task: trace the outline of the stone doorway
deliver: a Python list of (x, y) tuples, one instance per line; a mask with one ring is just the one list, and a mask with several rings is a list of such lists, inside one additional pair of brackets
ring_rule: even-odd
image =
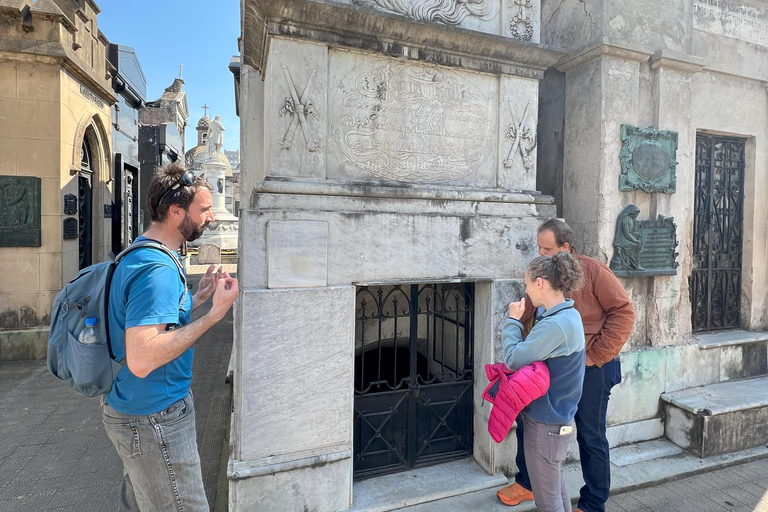
[(742, 262), (745, 143), (743, 139), (698, 133), (696, 141), (696, 156), (693, 243), (693, 266), (689, 284), (692, 307), (692, 328), (694, 332), (739, 328), (741, 324), (741, 266)]
[(464, 457), (473, 454), (473, 404), (474, 283), (423, 283), (401, 285), (359, 286), (356, 293), (354, 433), (353, 450), (355, 478), (360, 478), (396, 472)]

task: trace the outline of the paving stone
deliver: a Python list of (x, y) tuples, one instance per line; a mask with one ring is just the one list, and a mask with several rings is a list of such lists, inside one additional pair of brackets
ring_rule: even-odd
[[(112, 509), (117, 500), (122, 474), (122, 463), (103, 429), (100, 408), (100, 399), (88, 399), (69, 389), (48, 372), (45, 361), (15, 361), (0, 363), (0, 485), (0, 512), (93, 512)], [(204, 482), (209, 503), (213, 510), (217, 497), (227, 500), (226, 489), (218, 496), (220, 460), (231, 401), (229, 385), (224, 382), (232, 344), (232, 313), (207, 333), (195, 346), (192, 389), (196, 404), (198, 441)], [(208, 310), (210, 303), (196, 310), (192, 318), (198, 318)], [(190, 282), (194, 287), (199, 276), (191, 276)]]

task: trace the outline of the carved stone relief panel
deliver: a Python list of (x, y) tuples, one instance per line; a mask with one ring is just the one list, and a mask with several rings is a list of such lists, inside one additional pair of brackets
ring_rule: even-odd
[(327, 97), (327, 46), (297, 42), (276, 38), (271, 41), (269, 67), (264, 85), (269, 92), (265, 101), (265, 141), (270, 157), (269, 174), (276, 176), (286, 176), (325, 177), (325, 153)]
[(540, 43), (540, 0), (502, 0), (501, 35), (522, 42)]
[(499, 35), (499, 22), (500, 6), (503, 0), (342, 0), (346, 3), (368, 7), (425, 22), (431, 22), (469, 29)]
[(330, 67), (328, 162), (328, 178), (363, 180), (383, 180), (410, 183), (450, 183), (459, 185), (494, 186), (498, 79), (492, 76), (394, 59), (382, 59), (349, 52), (331, 52)]
[(540, 0), (339, 0), (343, 3), (378, 10), (383, 12), (402, 16), (424, 22), (429, 22), (467, 29), (511, 38), (523, 42), (539, 43), (540, 25)]
[(538, 106), (538, 81), (504, 76), (501, 80), (499, 111), (500, 121), (498, 138), (500, 143), (498, 168), (499, 172), (498, 186), (510, 190), (536, 190), (536, 162)]

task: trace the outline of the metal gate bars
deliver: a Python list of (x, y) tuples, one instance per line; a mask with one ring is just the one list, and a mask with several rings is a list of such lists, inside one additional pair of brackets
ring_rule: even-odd
[(466, 456), (472, 453), (473, 438), (472, 418), (474, 283), (440, 283), (359, 287), (357, 291), (355, 351), (354, 473), (357, 478), (393, 472)]
[(692, 305), (692, 326), (693, 332), (735, 328), (740, 327), (741, 265), (742, 261), (744, 176), (744, 152), (745, 144), (743, 140), (702, 134), (697, 134), (693, 240), (693, 269), (689, 281), (690, 297)]

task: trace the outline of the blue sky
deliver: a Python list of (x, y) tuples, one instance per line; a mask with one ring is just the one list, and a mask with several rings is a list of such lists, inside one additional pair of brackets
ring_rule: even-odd
[(220, 115), (225, 128), (223, 149), (234, 150), (239, 148), (239, 119), (235, 113), (233, 76), (227, 67), (231, 57), (238, 54), (237, 41), (240, 30), (239, 0), (222, 0), (215, 2), (180, 0), (95, 0), (101, 11), (98, 17), (98, 27), (111, 42), (134, 47), (147, 81), (147, 101), (157, 100), (179, 74), (179, 64), (183, 63), (184, 89), (187, 93), (190, 114), (186, 137), (187, 150), (197, 145), (197, 133), (195, 127), (202, 116), (204, 103), (211, 107), (208, 116)]

